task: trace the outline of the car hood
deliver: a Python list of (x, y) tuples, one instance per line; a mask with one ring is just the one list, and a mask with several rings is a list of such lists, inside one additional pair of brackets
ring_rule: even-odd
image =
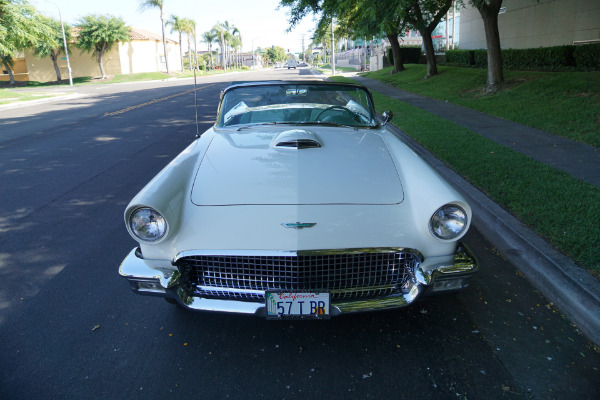
[(397, 204), (403, 201), (403, 191), (396, 166), (383, 139), (376, 131), (320, 127), (317, 135), (314, 130), (294, 129), (283, 130), (268, 127), (261, 130), (248, 129), (232, 132), (217, 131), (198, 167), (191, 195), (192, 203), (200, 206), (253, 205), (371, 204)]

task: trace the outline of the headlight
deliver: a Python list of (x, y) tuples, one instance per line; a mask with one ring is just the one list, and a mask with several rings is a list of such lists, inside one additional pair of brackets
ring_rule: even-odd
[(141, 240), (151, 242), (156, 241), (162, 238), (166, 232), (167, 228), (167, 224), (165, 218), (157, 211), (151, 208), (139, 208), (133, 212), (129, 218), (129, 222), (130, 228), (134, 235)]
[(460, 206), (452, 204), (448, 204), (443, 206), (434, 213), (430, 221), (430, 229), (433, 235), (438, 238), (444, 240), (451, 240), (460, 236), (465, 230), (467, 226), (467, 214)]

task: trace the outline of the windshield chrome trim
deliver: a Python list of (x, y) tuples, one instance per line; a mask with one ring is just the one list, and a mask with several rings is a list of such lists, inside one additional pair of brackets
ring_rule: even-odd
[[(220, 92), (220, 99), (217, 111), (217, 116), (213, 128), (228, 128), (220, 124), (220, 121), (222, 117), (222, 106), (225, 96), (228, 92), (238, 88), (242, 88), (266, 86), (324, 86), (354, 88), (365, 92), (369, 101), (369, 111), (373, 118), (376, 124), (371, 126), (365, 126), (364, 128), (372, 129), (378, 129), (382, 127), (382, 125), (377, 117), (377, 113), (375, 109), (373, 97), (371, 92), (367, 87), (357, 83), (333, 82), (306, 80), (308, 81), (265, 81), (247, 82), (231, 85)], [(357, 128), (362, 128), (362, 126)]]

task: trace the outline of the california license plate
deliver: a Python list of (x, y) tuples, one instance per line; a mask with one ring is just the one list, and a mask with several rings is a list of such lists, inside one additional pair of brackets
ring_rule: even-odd
[(330, 302), (330, 292), (298, 292), (276, 291), (268, 291), (265, 293), (267, 314), (267, 319), (326, 319), (330, 318), (329, 306)]

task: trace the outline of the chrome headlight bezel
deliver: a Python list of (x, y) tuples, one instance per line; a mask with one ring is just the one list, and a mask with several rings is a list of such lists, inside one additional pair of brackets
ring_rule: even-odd
[(429, 229), (432, 235), (436, 238), (445, 241), (454, 241), (462, 237), (466, 232), (469, 225), (469, 217), (464, 208), (457, 204), (449, 203), (439, 208), (434, 212), (429, 221)]
[(148, 243), (156, 243), (164, 239), (168, 231), (168, 224), (166, 218), (158, 211), (150, 207), (142, 207), (137, 208), (130, 213), (127, 222), (129, 231), (135, 239)]

